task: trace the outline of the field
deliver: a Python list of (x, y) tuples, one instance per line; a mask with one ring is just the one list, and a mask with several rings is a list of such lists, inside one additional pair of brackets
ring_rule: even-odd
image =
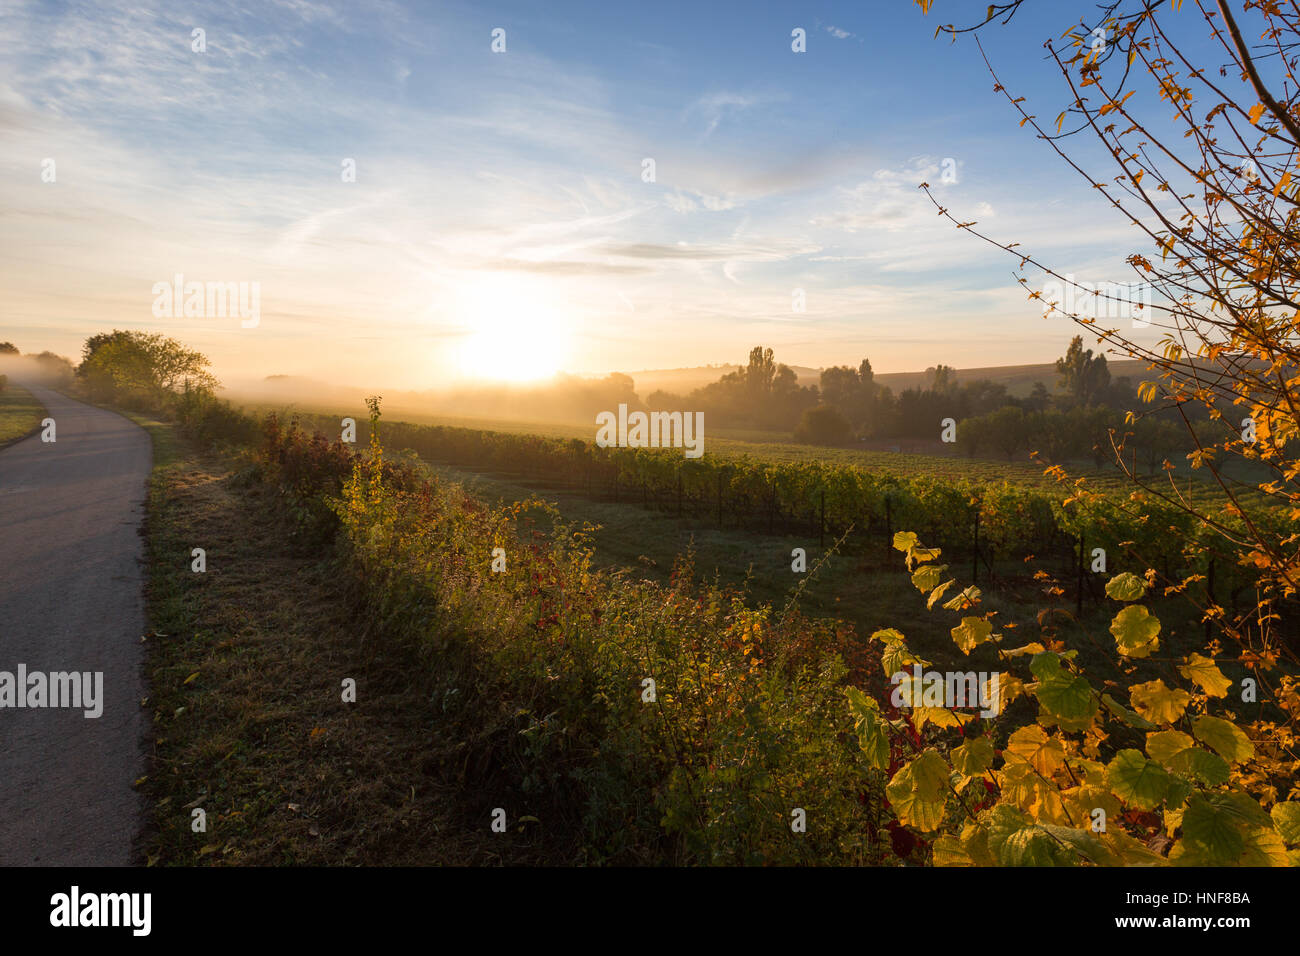
[(11, 384), (0, 393), (0, 446), (9, 443), (25, 436), (37, 428), (44, 414), (44, 407), (24, 388)]
[[(575, 469), (514, 457), (537, 438), (590, 441), (592, 430), (583, 426), (395, 413), (401, 420), (385, 422), (392, 449), (417, 448), (421, 467), (444, 479), (460, 482), (476, 496), (495, 504), (515, 504), (539, 495), (556, 507), (563, 520), (590, 525), (594, 555), (601, 566), (666, 583), (679, 556), (689, 554), (699, 577), (743, 590), (753, 600), (781, 606), (798, 587), (800, 605), (806, 613), (850, 621), (864, 634), (905, 621), (918, 649), (942, 662), (955, 662), (949, 631), (929, 614), (889, 543), (894, 529), (928, 527), (927, 541), (942, 548), (964, 582), (984, 586), (988, 604), (1005, 619), (1030, 618), (1042, 603), (1044, 585), (1034, 577), (1038, 571), (1065, 582), (1061, 604), (1080, 618), (1068, 629), (1079, 634), (1104, 631), (1106, 607), (1097, 575), (1077, 576), (1077, 543), (1056, 531), (1046, 538), (1018, 524), (1000, 537), (996, 508), (985, 512), (981, 538), (973, 542), (963, 496), (971, 489), (1006, 487), (1014, 504), (1028, 494), (1049, 508), (1070, 494), (1070, 487), (1046, 476), (1038, 464), (798, 445), (761, 432), (710, 439), (707, 457), (751, 469), (787, 465), (833, 476), (840, 469), (856, 470), (888, 483), (919, 481), (940, 496), (912, 501), (910, 512), (901, 493), (895, 492), (892, 517), (840, 519), (832, 496), (829, 517), (818, 517), (814, 490), (804, 493), (808, 508), (782, 500), (775, 520), (734, 482), (735, 497), (717, 517), (707, 491), (683, 508), (680, 490), (674, 505), (671, 483), (658, 489), (623, 472), (612, 484), (583, 480)], [(429, 426), (465, 430), (462, 434), (506, 441), (499, 455), (470, 459), (459, 449), (441, 456), (426, 432)], [(334, 422), (348, 414), (359, 421), (358, 443), (366, 441), (365, 424), (358, 410), (323, 412), (280, 408), (277, 413), (333, 437)], [(1129, 489), (1126, 477), (1089, 465), (1082, 475), (1096, 491)], [(810, 568), (826, 557), (811, 576), (791, 572), (791, 555), (794, 548), (804, 548)], [(1146, 569), (1119, 549), (1112, 549), (1110, 571)], [(1201, 630), (1170, 607), (1166, 632)], [(945, 501), (962, 513), (935, 514)], [(1214, 493), (1198, 482), (1191, 486), (1193, 495)], [(1165, 551), (1165, 573), (1177, 552)], [(1103, 541), (1090, 530), (1089, 547)], [(1110, 534), (1110, 541), (1137, 535), (1131, 534)], [(1234, 584), (1221, 570), (1220, 583)]]
[[(956, 454), (914, 453), (858, 447), (826, 447), (794, 443), (788, 434), (748, 429), (706, 429), (705, 449), (708, 455), (726, 459), (752, 458), (775, 462), (812, 461), (857, 467), (871, 472), (894, 475), (924, 475), (983, 483), (1006, 482), (1053, 489), (1060, 483), (1045, 473), (1045, 466), (1032, 459), (1014, 460), (963, 457)], [(388, 420), (419, 425), (436, 425), (509, 434), (592, 441), (595, 431), (594, 424), (464, 417), (424, 412), (408, 406), (395, 406), (384, 411)], [(296, 414), (324, 428), (327, 417), (365, 419), (365, 406), (295, 405), (252, 402), (242, 406), (255, 416), (275, 412), (286, 420)], [(1071, 479), (1084, 478), (1097, 490), (1127, 489), (1130, 480), (1111, 462), (1099, 468), (1090, 459), (1062, 462)], [(1177, 463), (1173, 475), (1185, 482), (1191, 479), (1196, 490), (1202, 479), (1184, 463)], [(1137, 472), (1147, 477), (1163, 473), (1163, 469), (1150, 470), (1138, 462)], [(903, 441), (897, 444), (904, 448), (922, 443)], [(889, 439), (871, 442), (875, 446), (890, 445)], [(1206, 493), (1219, 493), (1206, 485)]]

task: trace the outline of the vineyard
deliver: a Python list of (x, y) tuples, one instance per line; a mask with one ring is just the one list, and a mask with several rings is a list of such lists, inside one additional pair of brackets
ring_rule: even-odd
[[(898, 528), (912, 530), (971, 563), (976, 578), (995, 575), (995, 561), (1036, 555), (1076, 569), (1079, 598), (1099, 596), (1094, 570), (1156, 570), (1170, 584), (1194, 579), (1194, 595), (1204, 606), (1224, 600), (1234, 606), (1253, 581), (1250, 570), (1221, 556), (1214, 530), (1201, 527), (1177, 506), (1150, 495), (1092, 491), (1091, 483), (1055, 482), (1055, 488), (997, 480), (887, 471), (813, 460), (781, 461), (748, 456), (685, 458), (680, 450), (600, 447), (589, 441), (447, 426), (396, 422), (386, 425), (386, 440), (427, 460), (482, 471), (503, 472), (596, 497), (633, 504), (752, 533), (806, 534), (822, 544), (845, 536), (845, 549), (887, 545)], [(337, 438), (339, 418), (300, 414), (301, 424)], [(1283, 513), (1264, 509), (1256, 512), (1255, 523), (1270, 522), (1279, 539), (1286, 533)], [(358, 421), (358, 442), (368, 441), (368, 425)], [(1104, 550), (1106, 566), (1098, 566), (1096, 549)]]
[[(1160, 622), (1141, 601), (1154, 596), (1141, 576), (1109, 574), (1104, 596), (1116, 613), (1110, 629), (1128, 689), (1094, 674), (1042, 619), (1033, 633), (997, 632), (977, 587), (955, 587), (939, 550), (910, 531), (896, 531), (889, 546), (904, 555), (913, 585), (936, 613), (950, 612), (952, 642), (972, 666), (990, 667), (1000, 682), (990, 720), (940, 704), (900, 704), (884, 679), (920, 661), (899, 629), (880, 629), (864, 642), (844, 622), (803, 617), (796, 607), (748, 606), (739, 594), (697, 584), (683, 563), (666, 587), (595, 569), (581, 530), (559, 526), (543, 533), (528, 517), (542, 502), (487, 507), (454, 484), (431, 480), (372, 439), (368, 455), (269, 419), (257, 471), (292, 507), (297, 520), (336, 533), (342, 563), (353, 572), (364, 609), (385, 639), (411, 642), (438, 663), (418, 680), (469, 742), (464, 764), (498, 767), (479, 813), (498, 803), (527, 820), (581, 834), (580, 859), (597, 863), (1049, 865), (1295, 865), (1299, 836), (1291, 732), (1274, 722), (1237, 723), (1228, 697), (1240, 673), (1262, 673), (1260, 660), (1161, 655)], [(1297, 708), (1292, 675), (1284, 674), (1276, 700), (1282, 711)], [(623, 456), (615, 452), (610, 481), (628, 482)], [(394, 445), (410, 444), (411, 432), (390, 425)], [(423, 433), (444, 443), (487, 436)], [(594, 477), (602, 458), (587, 448)]]

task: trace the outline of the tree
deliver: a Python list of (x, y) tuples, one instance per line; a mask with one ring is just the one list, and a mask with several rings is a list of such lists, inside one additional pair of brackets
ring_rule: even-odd
[(1100, 399), (1110, 382), (1110, 375), (1104, 355), (1093, 356), (1092, 350), (1084, 350), (1081, 336), (1075, 335), (1064, 357), (1056, 360), (1055, 365), (1058, 376), (1058, 388), (1067, 396), (1070, 403), (1076, 406), (1090, 406)]
[(20, 353), (19, 349), (10, 342), (6, 341), (4, 342), (0, 342), (0, 355), (8, 354), (11, 355), (19, 355)]
[(946, 392), (954, 390), (957, 386), (955, 371), (952, 367), (941, 364), (926, 369), (927, 378), (930, 389), (936, 392)]
[(833, 406), (821, 404), (804, 412), (793, 436), (797, 442), (822, 445), (837, 445), (845, 443), (851, 435), (852, 429), (850, 424), (843, 414)]
[(208, 370), (209, 360), (199, 352), (189, 349), (175, 340), (159, 334), (116, 331), (89, 337), (83, 350), (83, 361), (76, 371), (93, 396), (102, 400), (118, 401), (149, 407), (156, 406), (185, 390), (211, 392), (218, 386), (217, 380)]

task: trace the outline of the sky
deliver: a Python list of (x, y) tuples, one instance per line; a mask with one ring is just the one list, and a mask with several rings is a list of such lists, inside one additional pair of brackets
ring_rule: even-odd
[[(520, 380), (562, 371), (584, 375), (744, 361), (751, 345), (771, 345), (779, 362), (816, 367), (870, 360), (877, 372), (1044, 362), (1062, 354), (1076, 327), (1044, 316), (1013, 277), (1019, 261), (942, 221), (918, 184), (926, 180), (952, 213), (1086, 281), (1128, 281), (1124, 257), (1149, 245), (1032, 134), (994, 86), (973, 39), (934, 38), (936, 25), (980, 12), (985, 4), (938, 0), (928, 18), (909, 0), (845, 3), (421, 3), (261, 0), (232, 4), (103, 0), (83, 4), (6, 0), (0, 34), (0, 340), (77, 357), (86, 336), (114, 327), (165, 333), (207, 354), (223, 381), (280, 374), (421, 389), (465, 379)], [(1042, 46), (1092, 7), (1049, 0), (980, 35), (1003, 82), (1041, 117), (1056, 117), (1067, 97)], [(239, 284), (257, 300), (256, 319), (166, 311), (158, 289), (182, 281)], [(806, 52), (793, 52), (793, 30), (805, 30)]]

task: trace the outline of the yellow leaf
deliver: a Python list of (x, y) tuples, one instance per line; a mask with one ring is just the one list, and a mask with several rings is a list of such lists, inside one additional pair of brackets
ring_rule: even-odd
[(1146, 683), (1135, 685), (1130, 688), (1130, 702), (1140, 715), (1151, 721), (1160, 724), (1171, 724), (1181, 718), (1192, 695), (1181, 689), (1170, 689), (1160, 678)]
[(1265, 109), (1264, 104), (1260, 103), (1252, 107), (1249, 114), (1250, 121), (1252, 125), (1257, 125)]
[(1204, 657), (1193, 652), (1186, 666), (1180, 666), (1179, 671), (1186, 678), (1191, 680), (1199, 686), (1209, 695), (1215, 697), (1225, 697), (1227, 691), (1232, 685), (1232, 681), (1224, 676), (1213, 660)]

